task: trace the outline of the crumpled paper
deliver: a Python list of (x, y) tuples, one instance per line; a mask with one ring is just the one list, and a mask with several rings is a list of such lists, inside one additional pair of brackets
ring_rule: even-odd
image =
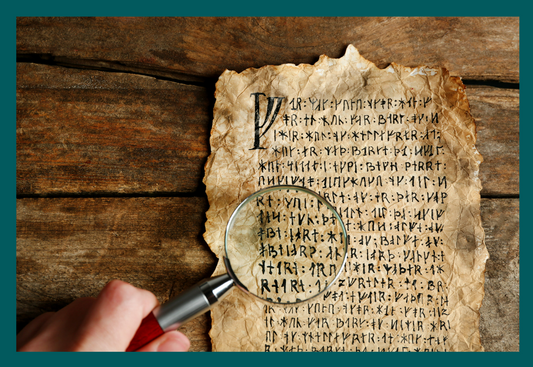
[[(212, 152), (207, 162), (204, 181), (210, 206), (207, 215), (205, 240), (221, 261), (224, 254), (224, 230), (233, 210), (249, 195), (261, 188), (282, 184), (304, 186), (321, 194), (337, 209), (347, 228), (349, 244), (347, 263), (337, 282), (327, 291), (308, 302), (286, 306), (272, 305), (236, 289), (211, 311), (212, 323), (211, 337), (214, 351), (482, 351), (479, 333), (479, 310), (483, 298), (485, 264), (488, 257), (480, 216), (480, 182), (478, 174), (482, 158), (476, 149), (475, 126), (461, 79), (450, 76), (446, 69), (421, 66), (414, 68), (393, 64), (381, 70), (350, 45), (343, 57), (336, 60), (322, 55), (316, 64), (268, 66), (241, 72), (225, 71), (217, 83), (213, 125), (210, 141)], [(219, 262), (215, 274), (225, 273), (223, 261)]]

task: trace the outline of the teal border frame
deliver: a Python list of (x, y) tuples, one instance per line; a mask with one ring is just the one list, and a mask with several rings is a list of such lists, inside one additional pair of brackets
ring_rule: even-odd
[[(16, 114), (16, 59), (14, 54), (16, 47), (16, 16), (171, 16), (429, 16), (520, 16), (520, 57), (521, 65), (531, 57), (532, 14), (518, 1), (486, 1), (473, 4), (462, 1), (432, 2), (425, 3), (392, 1), (360, 2), (342, 0), (333, 2), (305, 1), (293, 3), (283, 2), (217, 1), (207, 0), (184, 4), (177, 1), (141, 2), (137, 0), (125, 1), (96, 0), (88, 2), (27, 0), (13, 5), (4, 5), (0, 23), (4, 53), (1, 62), (4, 77), (1, 84), (3, 121), (0, 148), (3, 154), (2, 204), (0, 225), (4, 240), (0, 271), (3, 278), (4, 294), (0, 308), (6, 319), (0, 333), (2, 360), (13, 366), (55, 366), (73, 363), (77, 366), (112, 365), (121, 364), (131, 366), (169, 364), (212, 364), (249, 363), (257, 367), (282, 363), (286, 365), (299, 365), (336, 364), (348, 366), (390, 364), (395, 366), (428, 364), (432, 366), (445, 365), (508, 365), (532, 360), (531, 339), (528, 328), (531, 324), (531, 317), (524, 305), (531, 305), (531, 295), (527, 292), (532, 275), (527, 272), (531, 258), (531, 249), (527, 246), (531, 239), (531, 233), (522, 230), (522, 223), (528, 223), (533, 218), (528, 209), (531, 202), (531, 193), (527, 193), (529, 175), (533, 172), (528, 158), (532, 155), (533, 144), (527, 144), (533, 128), (528, 124), (532, 112), (526, 107), (520, 107), (520, 192), (520, 256), (521, 260), (520, 283), (520, 352), (450, 353), (441, 354), (429, 353), (314, 353), (184, 353), (178, 354), (160, 353), (156, 354), (94, 353), (15, 353), (16, 309)], [(531, 95), (531, 68), (525, 67), (520, 70), (520, 99), (527, 102)]]

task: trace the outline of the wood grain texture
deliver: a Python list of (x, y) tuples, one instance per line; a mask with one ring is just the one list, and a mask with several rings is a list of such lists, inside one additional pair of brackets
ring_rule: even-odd
[[(42, 312), (58, 310), (79, 296), (93, 296), (110, 280), (118, 278), (154, 292), (162, 302), (212, 273), (216, 261), (201, 237), (207, 203), (203, 198), (94, 198), (17, 199), (17, 317), (20, 328)], [(487, 351), (518, 350), (518, 238), (517, 234), (519, 199), (484, 199), (481, 206), (483, 223), (487, 236), (486, 241), (491, 257), (487, 266), (485, 299), (481, 311), (481, 329), (482, 341)], [(210, 320), (207, 314), (180, 328), (191, 338), (192, 350), (210, 350), (209, 330)]]
[(519, 276), (520, 272), (519, 267), (519, 199), (491, 199), (482, 201), (481, 212), (486, 238), (486, 243), (490, 256), (486, 266), (485, 283), (485, 295), (481, 309), (480, 330), (482, 343), (486, 351), (519, 351), (519, 314), (520, 306), (519, 301), (520, 295)]
[(475, 120), (477, 133), (477, 147), (483, 158), (483, 162), (480, 166), (480, 176), (483, 187), (482, 195), (488, 196), (515, 195), (519, 194), (519, 108), (519, 90), (498, 88), (476, 87), (470, 86), (466, 91), (470, 103), (471, 113)]
[(17, 17), (17, 53), (21, 58), (36, 54), (45, 59), (64, 64), (148, 73), (187, 80), (202, 80), (206, 78), (216, 78), (226, 69), (241, 71), (247, 68), (287, 63), (315, 63), (322, 54), (337, 58), (343, 55), (348, 44), (353, 44), (365, 57), (383, 68), (392, 62), (413, 67), (422, 65), (447, 67), (453, 75), (459, 75), (465, 79), (490, 80), (519, 83), (519, 18), (484, 17), (436, 18), (376, 18), (370, 17), (298, 18), (166, 18), (53, 18)]
[(144, 76), (88, 71), (41, 65), (19, 63), (17, 69), (17, 194), (147, 193), (196, 192), (203, 177), (203, 166), (209, 151), (208, 140), (212, 117), (213, 96), (208, 94), (205, 88), (164, 81)]
[[(17, 204), (17, 317), (20, 327), (41, 313), (59, 309), (79, 297), (96, 296), (105, 284), (113, 279), (120, 279), (153, 292), (162, 303), (208, 276), (214, 271), (216, 259), (203, 240), (204, 225), (207, 200), (203, 198), (149, 198), (47, 199), (18, 199)], [(184, 330), (193, 343), (192, 350), (210, 350), (210, 342), (207, 337), (206, 328), (210, 322), (209, 315), (204, 315), (187, 325)]]
[[(209, 137), (214, 99), (206, 88), (181, 84), (142, 76), (72, 69), (62, 67), (22, 63), (18, 65), (17, 86), (17, 194), (24, 195), (128, 193), (126, 194), (195, 192), (201, 187), (205, 162), (209, 153)], [(488, 87), (466, 88), (473, 115), (478, 125), (478, 148), (484, 159), (480, 172), (484, 195), (517, 195), (519, 191), (519, 90)]]

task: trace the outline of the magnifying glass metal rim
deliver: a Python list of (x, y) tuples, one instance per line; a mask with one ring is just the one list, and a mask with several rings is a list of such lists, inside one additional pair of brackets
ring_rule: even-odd
[[(343, 221), (335, 208), (324, 197), (312, 190), (301, 186), (289, 185), (276, 185), (261, 189), (255, 192), (242, 201), (233, 212), (226, 226), (224, 238), (224, 248), (225, 254), (224, 261), (228, 275), (232, 278), (236, 286), (240, 288), (247, 293), (263, 301), (279, 305), (291, 305), (306, 302), (322, 294), (332, 286), (336, 282), (343, 270), (347, 259), (348, 251), (348, 247), (347, 232)], [(311, 195), (321, 200), (326, 207), (333, 212), (336, 218), (341, 225), (344, 245), (344, 254), (342, 263), (337, 272), (333, 280), (323, 289), (319, 292), (311, 296), (304, 299), (293, 302), (279, 302), (261, 297), (248, 290), (239, 280), (232, 268), (231, 263), (228, 257), (228, 240), (229, 232), (235, 219), (242, 207), (254, 199), (269, 192), (278, 191), (282, 190), (301, 191)]]

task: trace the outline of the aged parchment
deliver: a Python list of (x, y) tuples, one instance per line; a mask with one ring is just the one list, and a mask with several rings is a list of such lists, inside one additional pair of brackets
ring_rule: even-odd
[[(305, 186), (323, 195), (339, 212), (348, 230), (349, 248), (345, 269), (333, 287), (318, 298), (296, 306), (272, 306), (236, 289), (219, 305), (211, 311), (213, 322), (211, 333), (214, 351), (480, 351), (479, 312), (484, 293), (484, 268), (488, 257), (480, 216), (480, 184), (478, 170), (482, 159), (475, 146), (475, 128), (462, 82), (444, 69), (423, 67), (409, 68), (394, 64), (381, 70), (363, 57), (351, 45), (340, 60), (322, 56), (315, 65), (293, 65), (267, 66), (238, 73), (226, 70), (217, 83), (214, 119), (210, 143), (212, 151), (206, 166), (205, 183), (210, 206), (207, 216), (205, 239), (216, 255), (222, 260), (224, 228), (233, 210), (246, 197), (261, 188), (279, 184)], [(225, 271), (220, 261), (215, 274)]]

